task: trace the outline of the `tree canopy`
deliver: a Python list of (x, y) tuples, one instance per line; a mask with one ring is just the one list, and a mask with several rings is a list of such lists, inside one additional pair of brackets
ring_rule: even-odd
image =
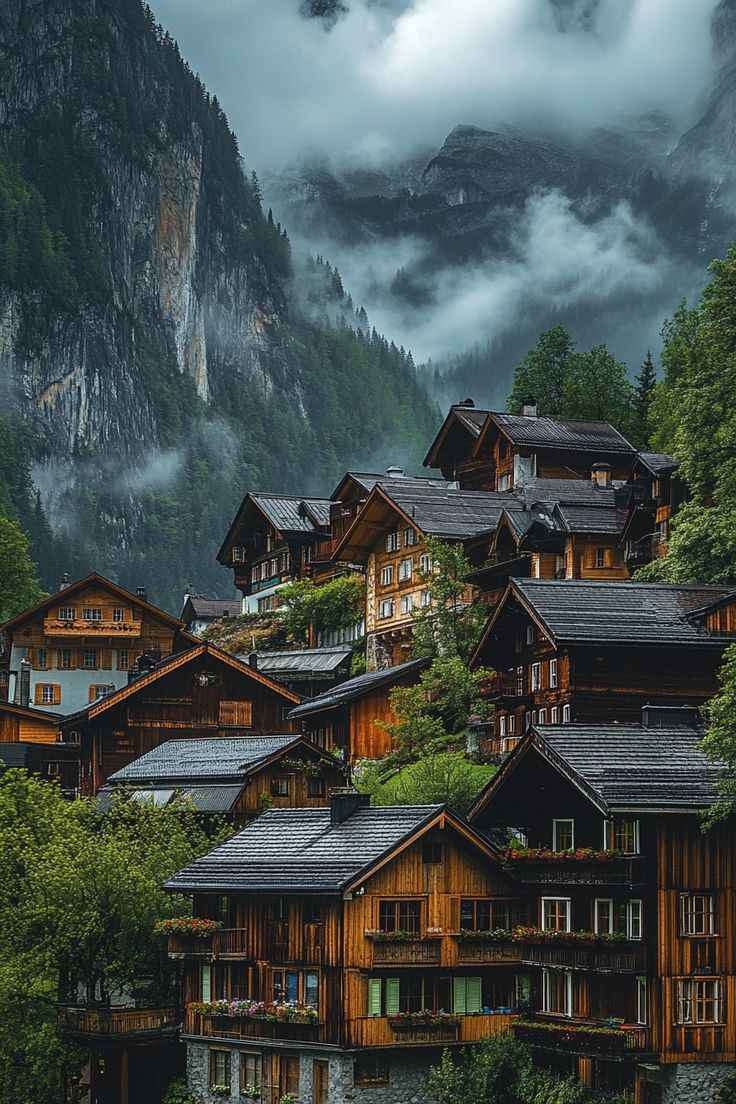
[(3, 567), (0, 571), (0, 622), (5, 621), (40, 601), (47, 596), (38, 582), (36, 565), (30, 559), (30, 541), (18, 523), (0, 515), (0, 563)]

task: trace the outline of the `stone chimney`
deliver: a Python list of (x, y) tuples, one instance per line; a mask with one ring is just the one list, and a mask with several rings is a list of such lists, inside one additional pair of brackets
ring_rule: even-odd
[(592, 465), (591, 474), (592, 483), (600, 487), (608, 487), (611, 483), (611, 468), (609, 464), (604, 462), (597, 462)]
[(147, 601), (147, 592), (145, 586), (138, 586), (136, 589), (136, 593), (137, 597), (143, 601)]
[(387, 476), (391, 479), (400, 479), (405, 477), (405, 473), (403, 468), (395, 465), (390, 465), (386, 470)]
[(331, 793), (330, 804), (330, 821), (333, 826), (343, 823), (356, 813), (360, 809), (370, 807), (370, 795), (361, 793), (351, 789), (346, 788), (335, 790)]
[(254, 670), (258, 670), (258, 654), (255, 652), (251, 652), (248, 656), (247, 662), (249, 667)]
[(61, 578), (59, 586), (59, 590), (60, 592), (66, 589), (69, 585), (69, 578), (68, 573), (64, 573)]
[(473, 398), (468, 397), (461, 401), (456, 404), (457, 407), (466, 408), (474, 408), (475, 404)]
[(538, 410), (536, 398), (530, 395), (522, 399), (522, 414), (526, 417), (536, 418), (538, 415)]
[(30, 703), (30, 687), (31, 665), (27, 659), (21, 659), (20, 663), (19, 678), (19, 704), (26, 709)]

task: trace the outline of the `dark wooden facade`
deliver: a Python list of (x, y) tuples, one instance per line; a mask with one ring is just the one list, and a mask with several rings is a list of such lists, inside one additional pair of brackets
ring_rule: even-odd
[(81, 788), (84, 793), (94, 794), (114, 772), (167, 740), (211, 736), (260, 734), (294, 732), (298, 728), (287, 719), (288, 712), (299, 700), (298, 696), (210, 644), (201, 644), (164, 662), (111, 696), (100, 700), (78, 715), (66, 718), (62, 731), (66, 740), (73, 740), (80, 743)]
[(667, 454), (642, 453), (637, 457), (628, 485), (627, 506), (629, 517), (623, 536), (626, 563), (631, 571), (665, 555), (671, 531), (671, 523), (682, 504), (687, 500), (687, 488), (678, 473), (676, 460)]

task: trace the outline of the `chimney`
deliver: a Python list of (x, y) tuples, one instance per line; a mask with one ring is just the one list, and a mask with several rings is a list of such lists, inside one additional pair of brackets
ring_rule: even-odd
[(395, 465), (391, 465), (386, 469), (386, 473), (390, 479), (399, 479), (404, 478), (405, 473), (403, 468)]
[(528, 396), (522, 399), (522, 414), (526, 417), (537, 418), (537, 402), (534, 396)]
[(474, 408), (475, 404), (473, 399), (469, 397), (457, 403), (457, 407), (468, 408)]
[(249, 667), (250, 667), (254, 670), (258, 670), (258, 654), (255, 652), (251, 652), (248, 656), (247, 662)]
[(335, 790), (331, 793), (330, 804), (330, 822), (333, 826), (343, 823), (356, 813), (360, 809), (370, 807), (370, 795), (361, 793), (348, 788)]
[(19, 687), (19, 704), (26, 709), (30, 703), (30, 686), (31, 664), (27, 659), (20, 660)]
[(611, 467), (608, 463), (602, 462), (597, 462), (592, 465), (591, 474), (592, 482), (599, 487), (608, 487), (611, 483)]
[(137, 586), (136, 593), (137, 597), (143, 601), (147, 601), (147, 592), (145, 586)]
[(59, 590), (60, 592), (66, 589), (69, 585), (69, 578), (68, 573), (64, 573), (61, 578), (59, 586)]
[(696, 706), (688, 705), (679, 706), (667, 705), (653, 705), (647, 704), (642, 709), (642, 726), (649, 728), (660, 728), (683, 727), (694, 729), (699, 728), (699, 711)]

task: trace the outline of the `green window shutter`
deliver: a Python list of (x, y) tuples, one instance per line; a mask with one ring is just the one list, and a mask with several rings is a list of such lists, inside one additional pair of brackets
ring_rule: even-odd
[(385, 982), (385, 1007), (386, 1015), (397, 1015), (399, 1012), (399, 978), (387, 978)]
[(382, 982), (380, 978), (372, 978), (368, 980), (367, 1003), (369, 1016), (381, 1016), (381, 992)]
[(466, 979), (462, 977), (455, 977), (453, 980), (453, 1010), (455, 1014), (465, 1014), (467, 1009), (466, 984)]
[(211, 965), (202, 965), (201, 969), (202, 973), (201, 975), (202, 1001), (207, 1002), (211, 1000)]
[(481, 977), (470, 977), (466, 979), (466, 1012), (469, 1014), (480, 1013), (482, 1002), (481, 993)]

